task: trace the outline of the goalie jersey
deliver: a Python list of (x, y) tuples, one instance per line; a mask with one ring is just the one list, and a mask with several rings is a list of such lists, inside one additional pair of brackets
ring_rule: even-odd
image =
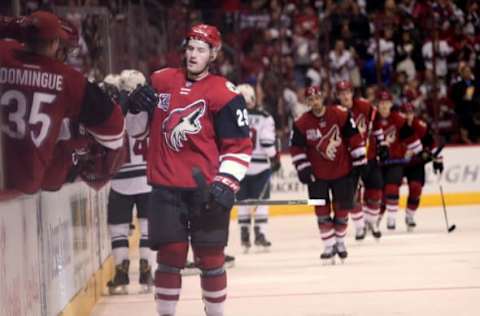
[(268, 112), (257, 109), (248, 110), (250, 132), (253, 148), (252, 156), (249, 168), (246, 175), (255, 175), (271, 168), (270, 159), (276, 155), (276, 149), (275, 145), (276, 141), (275, 128), (275, 124), (272, 116)]
[(147, 166), (146, 162), (148, 146), (148, 138), (140, 139), (136, 139), (129, 136), (127, 139), (127, 161), (113, 178), (111, 182), (111, 186), (113, 190), (121, 194), (128, 195), (147, 193), (151, 191), (151, 187), (147, 184), (146, 169)]

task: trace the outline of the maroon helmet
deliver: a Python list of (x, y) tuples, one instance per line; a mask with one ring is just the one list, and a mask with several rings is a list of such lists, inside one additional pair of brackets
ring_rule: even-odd
[(191, 28), (187, 33), (186, 38), (188, 39), (192, 38), (193, 39), (197, 39), (205, 42), (209, 44), (212, 48), (216, 49), (220, 49), (222, 44), (221, 39), (221, 35), (218, 29), (214, 26), (209, 25), (205, 24), (198, 24), (191, 27)]
[(67, 19), (60, 17), (60, 22), (63, 30), (67, 35), (67, 37), (68, 38), (64, 39), (64, 43), (68, 46), (74, 48), (79, 46), (79, 33), (77, 28), (72, 22)]
[(401, 111), (405, 113), (413, 113), (415, 109), (414, 105), (412, 103), (408, 102), (404, 103), (403, 103), (401, 107)]
[(321, 95), (322, 94), (321, 89), (319, 86), (309, 86), (305, 91), (305, 97), (307, 98), (311, 96), (317, 95)]
[(52, 40), (56, 38), (63, 40), (67, 40), (68, 36), (66, 32), (63, 28), (60, 18), (54, 14), (46, 11), (36, 11), (29, 16), (29, 20), (33, 29), (30, 35), (36, 38), (47, 40)]
[(352, 89), (352, 85), (350, 81), (346, 80), (342, 80), (336, 83), (336, 91), (339, 92), (345, 90), (350, 90)]
[(377, 94), (377, 100), (380, 101), (392, 101), (393, 99), (393, 98), (389, 91), (385, 90), (380, 90)]

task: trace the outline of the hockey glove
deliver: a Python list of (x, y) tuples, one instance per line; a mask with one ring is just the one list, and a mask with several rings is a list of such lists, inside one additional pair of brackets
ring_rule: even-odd
[(316, 181), (315, 180), (315, 179), (312, 168), (313, 167), (310, 166), (306, 167), (301, 170), (297, 171), (300, 182), (304, 184), (310, 184)]
[(153, 88), (148, 85), (144, 85), (138, 87), (133, 91), (129, 95), (127, 103), (129, 112), (136, 114), (142, 111), (146, 111), (150, 114), (153, 112), (159, 101), (159, 97), (155, 92)]
[(382, 162), (386, 161), (389, 157), (389, 149), (388, 145), (384, 144), (380, 144), (377, 148), (377, 155), (380, 161)]
[(209, 196), (206, 208), (208, 212), (218, 212), (218, 213), (230, 211), (233, 206), (235, 199), (235, 193), (239, 190), (240, 186), (239, 181), (231, 176), (224, 174), (218, 174), (214, 179), (210, 187), (209, 192)]
[(433, 161), (433, 168), (434, 174), (442, 174), (444, 169), (443, 158), (441, 157), (436, 157)]
[(278, 171), (281, 167), (281, 164), (279, 155), (276, 155), (270, 159), (271, 167), (271, 172), (274, 173)]

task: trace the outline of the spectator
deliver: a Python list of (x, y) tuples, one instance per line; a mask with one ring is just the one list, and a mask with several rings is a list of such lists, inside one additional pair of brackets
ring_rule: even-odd
[(461, 126), (460, 125), (461, 138), (464, 143), (477, 143), (480, 139), (480, 82), (474, 77), (470, 67), (465, 64), (461, 64), (459, 72), (460, 72), (461, 79), (451, 87), (451, 97), (454, 103), (456, 113), (457, 113)]
[(345, 47), (345, 42), (341, 39), (336, 39), (334, 50), (330, 51), (329, 56), (330, 67), (331, 83), (333, 86), (337, 82), (343, 80), (351, 81), (351, 78), (350, 74), (354, 67), (355, 67), (355, 63), (351, 53)]
[[(437, 44), (436, 57), (436, 72), (437, 76), (441, 78), (445, 78), (447, 74), (447, 57), (451, 54), (453, 50), (451, 46), (444, 40), (439, 40)], [(433, 64), (432, 60), (433, 60), (432, 38), (428, 38), (424, 44), (422, 48), (422, 54), (425, 60), (425, 65), (427, 69), (433, 69)]]

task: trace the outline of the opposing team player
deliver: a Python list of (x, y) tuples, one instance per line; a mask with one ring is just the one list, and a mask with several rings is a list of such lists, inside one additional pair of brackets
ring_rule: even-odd
[(348, 81), (341, 80), (336, 85), (336, 92), (341, 105), (349, 110), (362, 137), (366, 145), (368, 162), (367, 167), (363, 169), (361, 174), (355, 175), (355, 184), (361, 179), (364, 187), (363, 196), (363, 208), (360, 197), (351, 214), (356, 230), (356, 240), (360, 240), (364, 239), (366, 231), (365, 223), (375, 238), (380, 238), (381, 234), (376, 225), (380, 211), (383, 185), (381, 168), (379, 162), (387, 159), (388, 155), (388, 147), (385, 142), (382, 128), (378, 126), (377, 111), (368, 100), (361, 98), (353, 98), (352, 84)]
[[(271, 174), (279, 169), (280, 165), (280, 161), (276, 149), (275, 123), (271, 115), (258, 107), (254, 88), (248, 84), (242, 84), (237, 87), (245, 99), (248, 112), (248, 116), (250, 131), (253, 147), (251, 162), (245, 177), (240, 184), (240, 189), (237, 195), (237, 200), (252, 199), (268, 199), (270, 194), (270, 180)], [(247, 252), (251, 245), (250, 235), (252, 220), (252, 213), (254, 213), (254, 224), (253, 228), (255, 245), (266, 248), (270, 247), (271, 243), (266, 237), (266, 228), (268, 221), (268, 206), (261, 205), (256, 207), (244, 206), (239, 206), (238, 211), (238, 221), (241, 231), (241, 243)]]
[(385, 162), (385, 164), (382, 168), (384, 185), (383, 201), (384, 205), (381, 212), (387, 211), (387, 228), (391, 230), (395, 229), (396, 225), (396, 215), (398, 210), (399, 198), (399, 189), (403, 177), (405, 162), (418, 154), (422, 151), (422, 144), (412, 129), (408, 124), (404, 115), (398, 112), (391, 111), (393, 103), (391, 94), (387, 90), (383, 90), (378, 93), (377, 100), (378, 98), (379, 123), (384, 132), (385, 140), (389, 147), (389, 155), (390, 161)]
[(443, 160), (441, 155), (437, 151), (437, 147), (432, 132), (432, 128), (428, 126), (426, 122), (415, 116), (414, 107), (412, 103), (406, 103), (402, 105), (401, 109), (405, 116), (408, 125), (412, 127), (417, 138), (421, 141), (423, 149), (418, 156), (412, 158), (410, 162), (405, 165), (404, 175), (407, 179), (408, 185), (408, 195), (406, 212), (405, 217), (405, 221), (408, 231), (412, 231), (416, 226), (415, 218), (414, 218), (420, 202), (422, 190), (425, 183), (425, 164), (433, 160), (433, 170), (435, 174), (443, 172)]
[[(153, 87), (158, 94), (158, 103), (154, 93), (143, 93), (144, 98), (131, 103), (127, 117), (127, 127), (134, 136), (150, 135), (147, 169), (148, 182), (152, 185), (151, 207), (149, 215), (149, 231), (151, 246), (157, 253), (158, 268), (155, 275), (157, 311), (161, 315), (174, 315), (181, 290), (181, 270), (185, 265), (189, 240), (192, 245), (196, 266), (202, 271), (201, 284), (206, 314), (210, 316), (224, 315), (224, 304), (226, 297), (226, 275), (224, 267), (224, 248), (227, 244), (230, 213), (239, 185), (247, 170), (252, 150), (252, 145), (249, 136), (248, 115), (244, 99), (230, 82), (221, 77), (209, 73), (210, 64), (214, 61), (221, 46), (221, 35), (215, 26), (200, 24), (192, 27), (187, 33), (185, 44), (185, 68), (176, 69), (168, 68), (157, 71), (151, 76)], [(152, 100), (155, 107), (151, 110)]]
[[(347, 257), (347, 252), (344, 239), (347, 230), (348, 216), (354, 206), (355, 180), (351, 169), (364, 167), (367, 163), (365, 146), (362, 138), (349, 111), (339, 106), (324, 106), (323, 101), (324, 97), (319, 87), (313, 86), (306, 89), (306, 102), (312, 109), (301, 116), (294, 124), (290, 150), (300, 181), (308, 186), (309, 197), (313, 199), (324, 199), (327, 203), (323, 206), (316, 206), (315, 210), (322, 240), (326, 248), (320, 258), (333, 261), (336, 254), (343, 260)], [(331, 191), (333, 201), (328, 197)], [(331, 215), (332, 209), (334, 214), (333, 219)]]
[(59, 140), (69, 136), (69, 124), (81, 124), (94, 142), (101, 145), (105, 152), (117, 149), (123, 145), (124, 127), (124, 120), (119, 106), (111, 101), (95, 84), (89, 83), (81, 73), (64, 64), (65, 50), (69, 43), (69, 34), (61, 20), (51, 12), (38, 11), (29, 16), (17, 19), (3, 19), (0, 28), (7, 28), (11, 34), (16, 34), (12, 30), (16, 28), (23, 44), (10, 40), (0, 40), (0, 99), (3, 117), (6, 122), (3, 127), (5, 145), (6, 187), (28, 193), (34, 193), (42, 187), (47, 171), (51, 165), (55, 149)]
[[(148, 138), (142, 139), (136, 139), (127, 137), (128, 159), (111, 181), (111, 188), (108, 203), (108, 221), (112, 244), (112, 252), (116, 265), (114, 278), (107, 285), (111, 294), (126, 293), (126, 287), (129, 283), (129, 243), (128, 239), (133, 210), (135, 206), (140, 230), (139, 252), (140, 256), (139, 267), (139, 282), (144, 292), (148, 292), (153, 284), (151, 265), (149, 264), (150, 250), (148, 242), (148, 210), (151, 187), (147, 184), (146, 173), (146, 161), (148, 142)], [(104, 88), (110, 89), (110, 93), (118, 98), (122, 94), (129, 94), (138, 87), (146, 84), (146, 79), (142, 73), (134, 69), (122, 71), (117, 82), (118, 93), (115, 93), (113, 88), (116, 83), (111, 81), (104, 83)]]

